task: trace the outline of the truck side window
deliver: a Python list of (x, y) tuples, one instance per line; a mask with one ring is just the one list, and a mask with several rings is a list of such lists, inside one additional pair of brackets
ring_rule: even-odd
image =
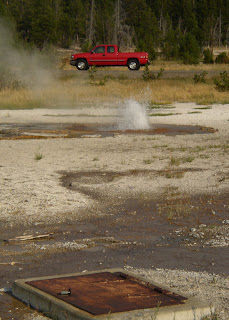
[(114, 53), (115, 51), (115, 50), (114, 46), (108, 46), (107, 49), (107, 53)]
[(105, 46), (99, 46), (101, 47), (97, 47), (94, 51), (96, 53), (105, 53)]

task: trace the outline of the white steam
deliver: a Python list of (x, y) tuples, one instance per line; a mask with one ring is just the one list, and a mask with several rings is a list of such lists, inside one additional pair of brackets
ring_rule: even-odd
[(23, 85), (28, 86), (33, 89), (40, 89), (45, 87), (52, 82), (53, 78), (51, 71), (49, 70), (48, 63), (46, 63), (45, 58), (38, 50), (27, 50), (20, 45), (14, 38), (14, 32), (9, 24), (5, 22), (4, 18), (0, 18), (0, 72), (4, 72), (15, 79), (15, 80), (20, 81)]
[(120, 114), (120, 118), (118, 124), (116, 125), (116, 129), (119, 130), (123, 131), (130, 130), (147, 130), (151, 127), (150, 126), (147, 113), (147, 105), (144, 103), (140, 103), (133, 99), (129, 99), (124, 102), (124, 103), (120, 108), (119, 112)]

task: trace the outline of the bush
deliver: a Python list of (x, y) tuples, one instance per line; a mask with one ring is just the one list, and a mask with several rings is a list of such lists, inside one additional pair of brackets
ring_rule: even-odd
[(162, 69), (161, 67), (160, 71), (156, 74), (149, 70), (149, 67), (147, 63), (145, 66), (145, 68), (142, 75), (143, 80), (147, 81), (151, 80), (155, 80), (160, 78), (160, 76), (161, 78), (164, 71), (163, 67)]
[(214, 62), (213, 54), (211, 50), (210, 49), (206, 49), (205, 51), (204, 49), (203, 56), (204, 56), (203, 63), (206, 64), (213, 64)]
[(195, 83), (206, 83), (206, 78), (205, 80), (207, 73), (208, 72), (204, 71), (200, 74), (195, 74), (194, 77), (194, 79), (193, 77)]
[(225, 52), (223, 52), (219, 54), (216, 58), (215, 62), (219, 64), (228, 64), (229, 62), (229, 55)]
[(214, 79), (214, 84), (216, 85), (216, 89), (221, 92), (229, 91), (229, 76), (228, 72), (224, 71), (220, 73), (220, 78), (218, 79)]

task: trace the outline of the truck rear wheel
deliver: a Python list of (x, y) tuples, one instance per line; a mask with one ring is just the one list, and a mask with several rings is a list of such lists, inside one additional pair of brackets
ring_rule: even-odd
[(139, 61), (136, 59), (130, 59), (129, 61), (128, 59), (127, 65), (130, 71), (131, 70), (139, 70), (140, 66)]
[(76, 62), (76, 66), (78, 70), (87, 70), (89, 68), (88, 65), (87, 61), (84, 59), (78, 59)]

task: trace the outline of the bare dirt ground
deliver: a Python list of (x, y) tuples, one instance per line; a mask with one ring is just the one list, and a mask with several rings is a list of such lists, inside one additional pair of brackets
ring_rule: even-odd
[(208, 302), (216, 307), (219, 319), (229, 319), (229, 254), (228, 250), (229, 208), (229, 105), (198, 106), (191, 104), (174, 104), (172, 109), (165, 108), (149, 110), (150, 131), (117, 132), (110, 130), (121, 120), (116, 106), (105, 105), (86, 106), (75, 109), (0, 110), (0, 173), (1, 181), (0, 204), (0, 301), (0, 319), (41, 319), (45, 318), (14, 299), (7, 292), (15, 279), (118, 267), (128, 268), (189, 295), (193, 295)]

